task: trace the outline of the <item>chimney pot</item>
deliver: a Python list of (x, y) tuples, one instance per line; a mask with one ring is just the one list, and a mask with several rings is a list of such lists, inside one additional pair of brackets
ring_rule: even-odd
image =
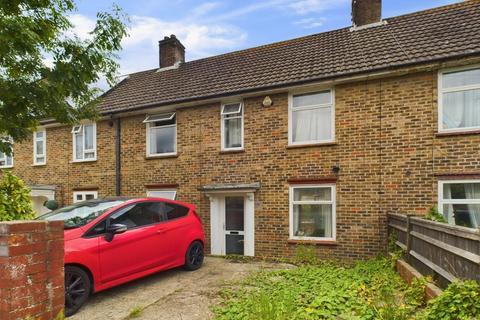
[(174, 66), (177, 64), (185, 62), (185, 47), (181, 43), (176, 37), (173, 33), (170, 37), (165, 36), (163, 40), (159, 41), (159, 60), (160, 68), (164, 68)]
[(352, 0), (352, 21), (353, 27), (358, 27), (362, 26), (376, 23), (381, 22), (381, 12), (382, 0)]

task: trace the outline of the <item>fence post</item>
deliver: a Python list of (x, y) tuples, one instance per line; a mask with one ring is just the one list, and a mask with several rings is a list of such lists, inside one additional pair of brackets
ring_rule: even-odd
[(410, 253), (411, 247), (411, 234), (410, 236), (411, 230), (411, 217), (414, 215), (412, 214), (407, 214), (406, 219), (406, 248), (406, 260), (410, 265), (411, 261), (411, 257)]

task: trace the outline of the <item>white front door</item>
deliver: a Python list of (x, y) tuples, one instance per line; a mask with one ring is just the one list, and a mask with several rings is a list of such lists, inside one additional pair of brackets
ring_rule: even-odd
[(232, 193), (230, 194), (216, 194), (210, 195), (211, 203), (211, 254), (226, 255), (232, 254), (254, 256), (254, 210), (253, 193)]

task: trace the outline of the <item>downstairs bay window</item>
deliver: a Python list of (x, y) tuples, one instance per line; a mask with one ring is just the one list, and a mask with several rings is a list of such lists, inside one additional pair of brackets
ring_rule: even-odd
[(152, 157), (159, 156), (176, 155), (176, 138), (177, 132), (176, 115), (175, 111), (170, 113), (152, 115), (148, 115), (143, 122), (147, 125), (147, 156)]
[(463, 180), (461, 181), (439, 181), (439, 210), (447, 220), (449, 224), (458, 225), (473, 228), (480, 228), (480, 180)]
[(438, 124), (439, 128), (439, 132), (452, 132), (480, 130), (480, 67), (467, 69), (464, 68), (441, 72), (439, 74), (439, 119)]
[(304, 185), (300, 186), (290, 186), (290, 239), (299, 240), (335, 240), (336, 234), (336, 218), (335, 195), (335, 185)]

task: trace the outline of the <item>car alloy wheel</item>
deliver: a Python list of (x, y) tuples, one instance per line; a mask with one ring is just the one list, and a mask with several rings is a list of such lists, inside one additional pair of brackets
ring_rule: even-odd
[(200, 268), (203, 263), (204, 257), (204, 251), (203, 244), (199, 241), (194, 241), (189, 247), (187, 251), (186, 258), (186, 263), (185, 265), (188, 270), (195, 270), (199, 268)]
[(88, 299), (91, 289), (91, 285), (90, 280), (88, 276), (85, 271), (80, 268), (72, 266), (65, 266), (65, 315), (70, 316), (77, 312), (81, 307)]

